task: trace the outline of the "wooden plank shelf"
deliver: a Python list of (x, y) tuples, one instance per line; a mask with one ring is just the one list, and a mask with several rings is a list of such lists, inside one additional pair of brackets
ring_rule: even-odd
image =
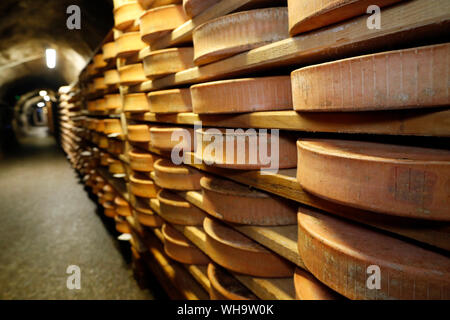
[[(273, 279), (267, 278), (258, 278), (235, 274), (237, 273), (232, 273), (238, 280), (252, 291), (261, 299), (270, 300), (276, 299), (285, 300), (290, 300), (295, 299), (294, 287), (292, 278), (277, 278)], [(173, 225), (177, 230), (181, 232), (201, 250), (208, 255), (208, 252), (206, 248), (206, 235), (202, 227), (194, 226), (189, 226)], [(150, 204), (153, 211), (159, 214), (159, 201), (156, 199), (151, 199)]]
[(203, 126), (234, 128), (267, 128), (296, 131), (336, 133), (398, 135), (427, 136), (450, 137), (450, 110), (435, 109), (427, 110), (411, 110), (376, 112), (327, 113), (301, 113), (294, 111), (278, 111), (258, 112), (228, 115), (200, 115), (193, 113), (182, 113), (165, 115), (152, 113), (138, 114), (128, 114), (127, 119), (135, 121), (139, 121), (193, 125), (197, 122), (201, 122)]
[(147, 81), (137, 86), (128, 87), (129, 92), (149, 91), (171, 87), (191, 84), (234, 76), (239, 76), (257, 71), (270, 70), (281, 67), (303, 66), (353, 56), (396, 48), (410, 46), (422, 40), (431, 41), (439, 41), (449, 38), (450, 28), (450, 2), (439, 0), (412, 0), (382, 9), (383, 21), (382, 28), (371, 30), (367, 28), (367, 14), (347, 21), (270, 44), (239, 54), (223, 60), (202, 66), (192, 68), (152, 81)]

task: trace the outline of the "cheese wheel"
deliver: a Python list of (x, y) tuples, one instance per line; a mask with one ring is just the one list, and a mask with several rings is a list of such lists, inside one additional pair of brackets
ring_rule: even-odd
[(103, 54), (99, 53), (95, 55), (94, 56), (93, 58), (94, 68), (98, 69), (101, 69), (107, 66), (107, 64), (103, 57)]
[(95, 131), (99, 132), (103, 132), (105, 128), (105, 125), (103, 120), (102, 119), (98, 119), (95, 123), (96, 123), (95, 130)]
[(105, 71), (104, 75), (105, 83), (108, 86), (114, 86), (119, 84), (120, 83), (120, 79), (118, 70), (114, 69), (110, 70)]
[(99, 78), (94, 78), (93, 81), (94, 91), (97, 92), (101, 92), (106, 89), (107, 89), (107, 87), (104, 80), (104, 77), (97, 77)]
[[(193, 60), (193, 47), (184, 47), (182, 48), (171, 48), (148, 52), (143, 59), (143, 65), (145, 74), (147, 78), (152, 79), (158, 78), (163, 76), (181, 71), (189, 68), (194, 67)], [(145, 51), (141, 51), (141, 56), (145, 54)]]
[(140, 124), (136, 125), (128, 125), (127, 130), (128, 130), (128, 134), (127, 136), (129, 141), (138, 142), (149, 142), (150, 140), (149, 126), (145, 124)]
[(102, 189), (105, 201), (114, 201), (115, 197), (116, 197), (116, 193), (114, 189), (113, 189), (111, 185), (107, 184), (102, 188)]
[(257, 243), (231, 228), (209, 218), (205, 218), (203, 224), (206, 235), (206, 251), (213, 261), (222, 266), (235, 272), (258, 277), (276, 278), (287, 277), (292, 277), (294, 269), (291, 264), (276, 254), (269, 251)]
[(136, 217), (141, 224), (148, 227), (157, 228), (163, 225), (163, 220), (148, 207), (142, 207), (140, 206), (133, 210)]
[(124, 112), (148, 112), (149, 110), (149, 105), (146, 94), (144, 93), (132, 93), (124, 95), (124, 100), (123, 104)]
[(448, 87), (449, 75), (450, 43), (386, 52), (351, 58), (303, 68), (292, 72), (292, 88), (294, 109), (300, 111), (361, 111), (433, 107), (450, 105), (450, 97)]
[(194, 53), (194, 61), (197, 65), (201, 65), (226, 58), (233, 55), (284, 39), (289, 38), (288, 25), (288, 12), (286, 7), (279, 7), (277, 8), (269, 8), (238, 12), (208, 21), (194, 29), (193, 33)]
[(113, 118), (115, 119), (105, 119), (104, 122), (105, 126), (104, 133), (108, 135), (111, 134), (116, 133), (122, 135), (122, 129), (120, 121), (120, 119)]
[(124, 58), (132, 56), (133, 54), (137, 54), (140, 50), (148, 45), (142, 41), (140, 37), (140, 32), (136, 31), (134, 32), (130, 32), (124, 33), (118, 37), (119, 38), (115, 41), (116, 47), (117, 58)]
[(336, 140), (302, 139), (297, 142), (298, 154), (297, 180), (304, 189), (318, 196), (334, 202), (375, 212), (404, 217), (432, 220), (450, 221), (449, 199), (450, 193), (449, 185), (450, 173), (450, 151), (367, 142)]
[(106, 217), (113, 218), (117, 215), (114, 204), (110, 201), (103, 201), (103, 205), (102, 203), (104, 209), (104, 213)]
[(219, 113), (237, 113), (261, 111), (282, 110), (292, 109), (291, 81), (289, 76), (278, 76), (276, 77), (269, 77), (238, 79), (217, 81), (190, 86), (192, 98), (193, 112), (198, 114)]
[(154, 177), (155, 183), (162, 188), (178, 190), (200, 190), (200, 180), (203, 176), (202, 172), (193, 168), (181, 165), (176, 165), (172, 163), (170, 159), (160, 159), (155, 162), (154, 167), (155, 176)]
[(231, 275), (224, 269), (212, 263), (208, 265), (207, 273), (209, 281), (211, 286), (209, 291), (211, 300), (259, 300), (248, 288), (244, 286), (235, 278)]
[(148, 152), (142, 151), (136, 148), (131, 149), (128, 154), (130, 163), (130, 168), (135, 171), (148, 172), (150, 172), (154, 170), (154, 169), (153, 165), (157, 158)]
[(185, 12), (188, 17), (192, 18), (196, 16), (200, 13), (219, 2), (221, 0), (183, 0), (183, 8)]
[(140, 18), (140, 28), (141, 36), (143, 41), (149, 44), (158, 38), (168, 33), (184, 23), (188, 20), (181, 5), (168, 5), (166, 6), (159, 7), (146, 11)]
[(114, 9), (115, 9), (122, 6), (123, 5), (127, 3), (132, 3), (137, 1), (135, 0), (113, 0), (113, 5)]
[[(282, 168), (292, 168), (296, 167), (297, 160), (295, 142), (290, 136), (280, 135), (278, 137), (267, 132), (267, 142), (259, 141), (265, 137), (261, 135), (254, 129), (249, 129), (245, 131), (241, 129), (223, 129), (211, 128), (209, 129), (197, 129), (195, 133), (197, 141), (197, 149), (195, 155), (197, 161), (201, 160), (207, 165), (225, 168), (240, 169), (268, 169), (271, 165), (277, 169)], [(267, 153), (274, 155), (264, 160), (264, 152), (258, 150), (261, 145), (265, 145)], [(228, 154), (227, 149), (230, 151)]]
[(113, 110), (120, 109), (122, 105), (122, 101), (121, 96), (120, 94), (110, 94), (103, 96), (105, 97), (106, 105), (106, 110)]
[[(119, 160), (113, 158), (109, 158), (108, 161), (109, 166), (108, 169), (111, 174), (124, 174), (125, 172), (125, 168), (122, 162)], [(112, 198), (111, 200), (113, 200)]]
[(114, 203), (116, 207), (116, 211), (118, 215), (125, 217), (133, 215), (132, 214), (131, 209), (129, 204), (126, 200), (119, 196), (118, 196), (114, 199)]
[(138, 63), (136, 64), (126, 65), (122, 67), (119, 68), (120, 84), (125, 86), (128, 85), (128, 86), (138, 84), (142, 82), (146, 81), (146, 79), (143, 68), (142, 63)]
[(366, 14), (368, 7), (372, 5), (376, 5), (379, 7), (383, 7), (403, 0), (288, 0), (289, 20), (289, 31), (292, 36), (305, 32), (316, 29), (349, 19), (350, 18)]
[(208, 264), (210, 261), (208, 257), (199, 249), (193, 244), (182, 234), (168, 224), (164, 224), (161, 230), (164, 237), (164, 249), (167, 255), (171, 258), (179, 262), (187, 264), (196, 264), (201, 265)]
[(200, 180), (203, 197), (203, 206), (207, 212), (217, 218), (228, 222), (249, 225), (289, 225), (296, 224), (296, 207), (284, 199), (279, 198), (250, 188), (246, 186), (228, 180), (216, 178), (204, 177)]
[(158, 191), (157, 198), (160, 204), (160, 216), (165, 220), (171, 223), (178, 225), (182, 225), (201, 226), (206, 215), (204, 212), (197, 207), (191, 204), (176, 194), (164, 189)]
[(116, 43), (113, 41), (106, 43), (102, 46), (103, 58), (107, 62), (115, 59), (117, 54), (116, 47)]
[(322, 283), (310, 273), (297, 267), (294, 276), (294, 283), (296, 294), (296, 300), (335, 300), (340, 299), (340, 296)]
[(119, 30), (124, 31), (129, 28), (132, 27), (136, 19), (141, 15), (145, 12), (144, 11), (137, 1), (133, 1), (125, 3), (118, 7), (114, 9), (115, 28)]
[(138, 0), (139, 3), (142, 8), (146, 10), (150, 8), (154, 2), (154, 0)]
[(147, 10), (151, 8), (154, 8), (167, 5), (170, 4), (176, 4), (181, 3), (181, 0), (138, 0), (138, 1), (143, 9)]
[[(332, 289), (351, 299), (443, 299), (450, 300), (450, 258), (422, 248), (368, 228), (310, 210), (299, 209), (298, 218), (299, 235), (298, 240), (299, 253), (308, 270), (318, 279)], [(379, 279), (379, 289), (375, 288)]]
[(180, 89), (173, 89), (157, 91), (151, 92), (147, 94), (150, 112), (159, 113), (173, 113), (192, 112), (192, 107), (190, 90), (186, 88)]
[(193, 140), (194, 134), (192, 128), (172, 127), (150, 127), (150, 145), (155, 148), (165, 151), (171, 151), (174, 147), (181, 148), (185, 151), (193, 151)]
[(115, 227), (118, 232), (123, 233), (131, 233), (131, 229), (128, 223), (124, 218), (117, 215), (114, 217), (115, 223)]
[(134, 174), (130, 176), (130, 191), (133, 195), (145, 198), (156, 198), (157, 190), (157, 188), (152, 180), (147, 176), (141, 173), (142, 174), (140, 174), (136, 172)]

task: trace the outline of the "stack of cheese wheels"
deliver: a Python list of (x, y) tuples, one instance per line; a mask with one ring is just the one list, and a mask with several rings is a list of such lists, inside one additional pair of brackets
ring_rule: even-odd
[(258, 298), (248, 289), (240, 283), (237, 279), (232, 276), (225, 270), (219, 266), (212, 263), (208, 265), (207, 273), (210, 284), (210, 291), (209, 291), (211, 300), (257, 300)]
[(125, 172), (125, 168), (123, 163), (119, 160), (118, 160), (111, 157), (108, 160), (109, 167), (108, 168), (108, 169), (111, 174), (124, 174)]
[(178, 225), (192, 225), (201, 226), (206, 215), (202, 210), (186, 201), (178, 195), (167, 190), (163, 189), (158, 192), (157, 198), (160, 204), (160, 214), (163, 219), (171, 223)]
[(106, 107), (107, 111), (114, 111), (121, 108), (122, 104), (122, 100), (120, 94), (114, 93), (116, 94), (109, 94), (105, 95)]
[(129, 156), (130, 168), (135, 171), (148, 172), (150, 172), (154, 170), (154, 162), (158, 159), (154, 155), (136, 148), (134, 148), (129, 151), (128, 156)]
[(104, 54), (98, 53), (100, 54), (96, 54), (93, 58), (94, 68), (97, 68), (95, 69), (100, 70), (106, 67), (107, 67), (107, 62), (104, 60), (103, 55)]
[(121, 124), (119, 119), (112, 118), (114, 119), (104, 119), (105, 129), (104, 128), (104, 133), (108, 135), (111, 134), (115, 134), (122, 135), (122, 129)]
[(184, 23), (188, 20), (181, 5), (167, 5), (150, 9), (140, 16), (140, 29), (142, 40), (147, 43), (151, 44), (155, 40), (168, 33)]
[(114, 202), (108, 201), (103, 200), (102, 206), (103, 204), (104, 212), (105, 216), (110, 218), (114, 218), (117, 214), (115, 210), (115, 207), (113, 203)]
[(150, 51), (147, 47), (140, 52), (140, 56), (143, 60), (144, 71), (147, 78), (153, 79), (194, 67), (193, 60), (194, 52), (192, 47), (175, 48), (171, 48), (154, 51)]
[(128, 223), (125, 218), (118, 215), (117, 215), (114, 217), (116, 230), (121, 233), (130, 233), (131, 231), (130, 227)]
[(114, 60), (116, 57), (117, 53), (116, 49), (116, 45), (115, 41), (111, 41), (106, 43), (102, 46), (103, 58), (107, 63), (114, 61)]
[(277, 41), (288, 38), (289, 37), (288, 26), (288, 12), (286, 7), (280, 7), (278, 8), (269, 8), (238, 12), (208, 21), (194, 29), (193, 36), (195, 63), (201, 65), (215, 61)]
[(110, 70), (105, 71), (104, 76), (105, 81), (104, 79), (106, 85), (109, 86), (113, 87), (118, 85), (120, 82), (120, 78), (119, 73), (116, 69), (112, 69)]
[(117, 214), (125, 217), (130, 216), (132, 215), (131, 208), (129, 204), (125, 199), (120, 196), (117, 196), (114, 201), (115, 207), (116, 205), (116, 210)]
[(448, 92), (448, 72), (448, 58), (450, 54), (450, 43), (386, 52), (351, 58), (336, 61), (302, 68), (292, 72), (292, 89), (294, 109), (300, 111), (358, 111), (434, 107), (450, 105), (450, 96)]
[[(295, 141), (289, 136), (281, 134), (278, 136), (274, 136), (270, 133), (261, 136), (256, 130), (252, 129), (244, 131), (240, 129), (230, 131), (225, 129), (210, 128), (208, 129), (197, 129), (195, 133), (197, 141), (197, 149), (195, 155), (196, 161), (203, 161), (207, 165), (225, 168), (240, 169), (268, 169), (272, 166), (277, 168), (294, 168), (297, 164)], [(265, 160), (259, 149), (263, 144), (267, 152), (267, 156)]]
[(173, 113), (192, 112), (192, 106), (190, 90), (186, 88), (182, 88), (178, 89), (173, 89), (157, 91), (150, 92), (147, 96), (148, 100), (149, 108), (150, 112), (159, 113)]
[(120, 84), (125, 86), (128, 85), (135, 85), (143, 82), (146, 81), (145, 73), (144, 72), (142, 63), (134, 63), (136, 64), (131, 64), (120, 67), (119, 70)]
[(340, 295), (335, 292), (315, 278), (313, 275), (308, 272), (297, 267), (294, 276), (294, 283), (296, 295), (296, 300), (336, 300), (341, 298)]
[(124, 112), (140, 113), (149, 111), (149, 105), (146, 94), (144, 93), (130, 93), (124, 95), (123, 108)]
[(149, 176), (139, 172), (134, 172), (130, 177), (130, 192), (134, 195), (139, 197), (148, 198), (156, 198), (157, 192), (157, 187), (154, 183)]
[(127, 32), (122, 34), (115, 40), (116, 46), (116, 50), (117, 58), (125, 58), (137, 53), (147, 45), (142, 41), (140, 36), (140, 32), (135, 31), (133, 32)]
[(169, 159), (160, 159), (155, 162), (154, 167), (154, 179), (156, 184), (162, 188), (178, 190), (200, 190), (200, 180), (203, 176), (202, 172), (194, 168), (182, 165), (176, 165), (172, 163)]
[(107, 184), (105, 184), (102, 190), (104, 195), (104, 199), (107, 201), (114, 201), (115, 197), (116, 197), (116, 193), (114, 189), (113, 189), (111, 185)]
[(358, 16), (366, 14), (369, 6), (374, 5), (381, 7), (383, 7), (403, 0), (288, 0), (289, 20), (289, 31), (292, 36), (326, 26)]
[(162, 231), (164, 238), (164, 249), (167, 255), (171, 258), (179, 262), (187, 264), (191, 264), (204, 265), (210, 262), (209, 258), (199, 249), (189, 241), (186, 237), (171, 226), (167, 223), (162, 226)]
[(221, 0), (183, 0), (183, 8), (185, 12), (188, 17), (192, 18), (219, 2)]
[(122, 31), (125, 31), (131, 27), (132, 27), (135, 22), (137, 18), (145, 12), (137, 1), (128, 1), (117, 7), (115, 7), (114, 12), (115, 28)]
[(206, 235), (206, 251), (214, 262), (232, 271), (257, 277), (273, 277), (277, 278), (293, 276), (294, 268), (291, 264), (276, 254), (266, 249), (257, 243), (231, 228), (209, 218), (205, 218), (203, 225)]
[(274, 77), (269, 77), (238, 79), (217, 81), (195, 85), (191, 86), (192, 103), (194, 113), (202, 114), (213, 113), (235, 113), (276, 110), (287, 110), (292, 109), (291, 80), (289, 76), (278, 76)]
[(339, 140), (302, 139), (297, 142), (298, 154), (297, 180), (306, 190), (318, 196), (337, 203), (380, 213), (411, 218), (433, 220), (450, 221), (450, 213), (448, 203), (449, 196), (450, 158), (450, 151), (415, 147), (366, 142)]
[(203, 196), (203, 207), (209, 213), (217, 218), (228, 222), (249, 225), (289, 225), (296, 224), (296, 214), (297, 208), (285, 200), (250, 188), (246, 186), (228, 180), (208, 177), (204, 177), (200, 180)]
[(145, 206), (145, 207), (141, 205), (134, 209), (134, 214), (138, 220), (140, 224), (141, 224), (148, 227), (157, 228), (161, 227), (164, 221), (147, 206)]
[(128, 125), (127, 130), (128, 128), (128, 140), (134, 142), (149, 142), (150, 140), (150, 134), (149, 130), (150, 128), (148, 125), (144, 124), (136, 124), (134, 125)]
[[(298, 218), (298, 245), (299, 253), (307, 269), (318, 279), (332, 289), (350, 299), (446, 299), (450, 299), (450, 261), (448, 257), (358, 225), (311, 210), (299, 209)], [(372, 290), (368, 289), (368, 283), (372, 286)]]
[(192, 128), (186, 127), (187, 128), (179, 127), (151, 127), (150, 132), (150, 145), (155, 148), (159, 149), (163, 151), (172, 151), (173, 148), (179, 148), (185, 151), (193, 151), (193, 144), (194, 133)]

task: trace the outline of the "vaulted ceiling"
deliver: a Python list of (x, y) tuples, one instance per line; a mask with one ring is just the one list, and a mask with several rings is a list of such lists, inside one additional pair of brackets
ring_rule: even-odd
[[(11, 104), (14, 97), (35, 89), (44, 88), (50, 88), (57, 89), (60, 85), (71, 83), (76, 77), (96, 48), (113, 26), (112, 5), (112, 0), (0, 0), (0, 102)], [(66, 12), (68, 5), (78, 5), (81, 10), (81, 30), (69, 30), (66, 26), (66, 21), (69, 16)], [(45, 48), (53, 48), (57, 50), (58, 56), (57, 68), (51, 69), (46, 68), (45, 53)]]

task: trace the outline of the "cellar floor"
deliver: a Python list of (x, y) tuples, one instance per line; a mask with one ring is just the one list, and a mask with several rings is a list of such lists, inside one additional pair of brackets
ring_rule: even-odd
[[(0, 299), (153, 299), (159, 290), (147, 289), (141, 290), (134, 279), (129, 261), (128, 250), (124, 250), (128, 243), (117, 240), (113, 224), (101, 215), (94, 201), (90, 199), (69, 163), (52, 138), (47, 136), (38, 130), (35, 135), (22, 139), (20, 147), (0, 160)], [(76, 265), (80, 267), (81, 275), (81, 289), (69, 290), (66, 283), (69, 276), (66, 272), (68, 265)]]

